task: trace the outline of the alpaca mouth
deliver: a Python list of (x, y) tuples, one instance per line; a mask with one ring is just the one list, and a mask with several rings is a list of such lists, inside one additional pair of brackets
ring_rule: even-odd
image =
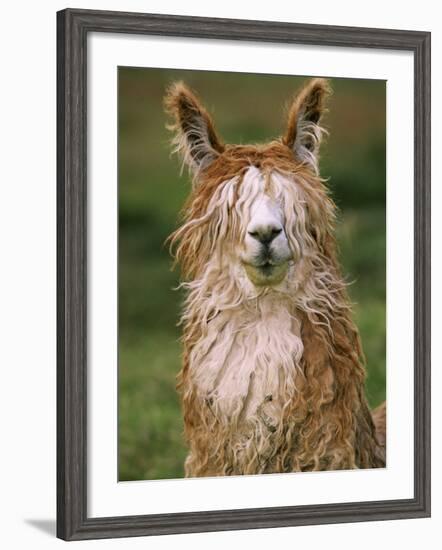
[(251, 282), (257, 286), (273, 286), (279, 284), (286, 276), (288, 268), (288, 262), (276, 263), (269, 259), (259, 264), (243, 263), (247, 275)]
[(263, 263), (256, 266), (257, 269), (262, 271), (265, 274), (270, 275), (275, 268), (278, 267), (275, 263), (274, 265), (271, 261), (267, 261)]

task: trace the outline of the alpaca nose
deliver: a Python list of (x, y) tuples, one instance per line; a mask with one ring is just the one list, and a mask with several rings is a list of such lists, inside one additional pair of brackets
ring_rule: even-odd
[(259, 226), (252, 229), (248, 231), (249, 235), (264, 245), (268, 245), (282, 232), (282, 228), (275, 225), (262, 225), (264, 226)]

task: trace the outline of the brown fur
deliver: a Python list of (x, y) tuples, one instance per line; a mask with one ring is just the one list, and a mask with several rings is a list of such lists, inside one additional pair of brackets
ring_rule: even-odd
[[(185, 319), (183, 339), (184, 351), (178, 386), (182, 398), (185, 433), (191, 452), (186, 463), (186, 475), (200, 476), (385, 467), (385, 404), (371, 414), (365, 395), (365, 367), (358, 331), (351, 317), (351, 311), (344, 283), (330, 289), (337, 304), (321, 310), (321, 318), (315, 313), (298, 309), (293, 313), (300, 322), (301, 337), (304, 347), (301, 363), (302, 371), (295, 396), (284, 408), (282, 417), (276, 426), (269, 424), (263, 411), (261, 427), (250, 426), (251, 437), (266, 426), (269, 445), (264, 455), (250, 450), (247, 457), (238, 458), (237, 426), (219, 417), (210, 400), (199, 397), (189, 374), (189, 355), (206, 328), (197, 315)], [(314, 79), (296, 98), (290, 110), (287, 130), (283, 138), (265, 145), (235, 146), (222, 144), (217, 136), (211, 119), (194, 94), (180, 83), (169, 90), (166, 104), (175, 121), (173, 128), (183, 138), (189, 140), (188, 131), (194, 124), (193, 115), (204, 121), (210, 146), (210, 162), (198, 171), (197, 182), (183, 210), (184, 222), (202, 217), (213, 194), (222, 183), (238, 175), (240, 179), (251, 165), (269, 175), (274, 171), (295, 177), (306, 198), (310, 234), (319, 255), (336, 282), (342, 280), (338, 262), (334, 230), (335, 207), (323, 183), (310, 163), (296, 155), (296, 142), (301, 139), (303, 146), (312, 151), (317, 147), (310, 134), (300, 138), (299, 116), (307, 116), (308, 123), (318, 124), (324, 110), (324, 100), (329, 91), (328, 83), (321, 79)], [(199, 277), (209, 254), (204, 226), (197, 228), (184, 225), (171, 236), (184, 277), (189, 280)]]

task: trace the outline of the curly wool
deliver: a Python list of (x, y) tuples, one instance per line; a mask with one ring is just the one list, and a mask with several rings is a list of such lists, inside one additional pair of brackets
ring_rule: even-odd
[[(222, 144), (215, 132), (212, 120), (195, 95), (180, 82), (172, 86), (166, 98), (166, 108), (174, 119), (175, 146), (193, 172), (194, 186), (182, 214), (182, 224), (170, 237), (171, 249), (181, 268), (187, 293), (181, 320), (183, 328), (183, 367), (177, 379), (182, 402), (185, 435), (190, 450), (185, 464), (186, 477), (385, 467), (385, 407), (379, 408), (372, 417), (365, 395), (365, 365), (358, 332), (352, 318), (351, 307), (337, 259), (335, 232), (336, 209), (318, 172), (318, 148), (323, 131), (319, 124), (329, 86), (323, 79), (313, 79), (297, 97), (289, 113), (287, 132), (284, 137), (265, 145), (235, 146)], [(271, 196), (283, 209), (285, 234), (293, 255), (284, 281), (273, 287), (254, 287), (238, 260), (238, 251), (245, 237), (253, 202), (262, 192)]]
[[(344, 283), (337, 267), (334, 234), (335, 208), (322, 183), (306, 171), (287, 171), (287, 165), (270, 160), (263, 149), (260, 169), (246, 164), (238, 176), (211, 185), (209, 180), (196, 189), (184, 214), (185, 222), (171, 238), (177, 246), (176, 255), (190, 281), (184, 284), (188, 292), (182, 317), (183, 328), (184, 362), (179, 383), (183, 403), (185, 430), (190, 449), (186, 464), (186, 476), (202, 476), (377, 467), (384, 466), (383, 451), (376, 439), (373, 422), (364, 394), (365, 372), (358, 333), (353, 321)], [(291, 266), (286, 281), (281, 287), (256, 290), (232, 260), (235, 245), (245, 227), (256, 178), (262, 170), (273, 191), (283, 197), (288, 240), (301, 259)]]

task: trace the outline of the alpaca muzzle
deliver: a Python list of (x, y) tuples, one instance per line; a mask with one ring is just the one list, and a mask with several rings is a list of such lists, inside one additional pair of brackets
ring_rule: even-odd
[(247, 275), (250, 281), (256, 286), (274, 286), (279, 284), (283, 281), (287, 274), (289, 263), (285, 261), (281, 263), (275, 263), (271, 260), (268, 259), (262, 263), (256, 265), (248, 263), (243, 263)]

